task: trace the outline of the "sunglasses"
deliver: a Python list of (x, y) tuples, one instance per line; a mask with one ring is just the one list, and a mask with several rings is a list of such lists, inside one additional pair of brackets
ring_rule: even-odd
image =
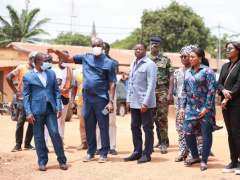
[(183, 55), (185, 56), (180, 56), (181, 59), (186, 59), (190, 56)]
[(230, 48), (225, 48), (225, 51), (230, 51), (235, 48), (231, 47), (228, 47)]

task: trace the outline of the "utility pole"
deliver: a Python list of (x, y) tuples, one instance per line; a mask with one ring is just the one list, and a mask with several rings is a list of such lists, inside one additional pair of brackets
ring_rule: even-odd
[(221, 65), (221, 36), (220, 29), (221, 29), (220, 22), (218, 27), (219, 29), (219, 37), (218, 50), (218, 63), (217, 64), (218, 66), (217, 69), (218, 67), (217, 72), (220, 73)]
[(30, 0), (26, 0), (26, 10), (28, 14)]
[(74, 28), (76, 24), (75, 20), (76, 20), (78, 13), (78, 4), (74, 1), (76, 0), (70, 0), (70, 10), (71, 24), (71, 32), (75, 31), (74, 30)]

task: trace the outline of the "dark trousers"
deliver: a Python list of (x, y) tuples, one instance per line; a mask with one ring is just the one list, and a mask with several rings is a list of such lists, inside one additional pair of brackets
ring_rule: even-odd
[[(203, 149), (202, 158), (201, 162), (206, 163), (208, 163), (207, 162), (210, 152), (212, 144), (212, 126), (203, 121), (201, 123), (201, 129), (203, 140)], [(187, 145), (190, 149), (192, 154), (192, 156), (194, 159), (199, 158), (198, 150), (197, 145), (196, 135), (194, 134), (190, 135), (185, 135)]]
[[(18, 117), (16, 131), (15, 135), (16, 139), (16, 145), (21, 146), (22, 144), (24, 128), (24, 124), (26, 120), (26, 113), (24, 107), (23, 100), (19, 100), (17, 104)], [(25, 141), (25, 145), (30, 145), (31, 139), (32, 141), (33, 133), (33, 128), (32, 124), (28, 123), (28, 127), (26, 132)]]
[(228, 134), (228, 140), (230, 151), (230, 157), (232, 162), (237, 163), (238, 163), (238, 158), (240, 158), (240, 118), (239, 114), (240, 110), (240, 106), (233, 106), (231, 107), (227, 106), (227, 109), (222, 111), (226, 127)]
[(67, 160), (65, 156), (62, 142), (62, 138), (61, 138), (58, 130), (58, 126), (56, 113), (53, 112), (52, 105), (48, 104), (46, 109), (46, 113), (41, 115), (34, 115), (35, 121), (34, 120), (33, 130), (35, 145), (38, 157), (38, 164), (44, 164), (46, 165), (48, 161), (48, 153), (45, 141), (44, 134), (44, 125), (46, 124), (47, 127), (52, 141), (55, 152), (58, 158), (57, 157), (58, 162), (65, 162), (65, 164)]
[(96, 126), (98, 122), (98, 125), (100, 130), (101, 140), (101, 147), (102, 147), (99, 151), (100, 155), (107, 155), (110, 149), (109, 134), (109, 114), (105, 115), (102, 112), (102, 111), (109, 101), (107, 100), (103, 100), (99, 102), (90, 103), (90, 102), (85, 99), (84, 98), (83, 105), (83, 114), (85, 125), (86, 137), (88, 148), (88, 152), (86, 152), (90, 155), (94, 155), (96, 151), (97, 147), (96, 138)]
[[(131, 113), (131, 128), (133, 141), (134, 147), (134, 153), (140, 154), (145, 153), (143, 154), (150, 155), (151, 155), (153, 151), (153, 140), (154, 142), (153, 133), (152, 112), (152, 110), (150, 107), (147, 111), (143, 113), (142, 114), (140, 109), (134, 109), (132, 108), (130, 109)], [(145, 147), (144, 152), (142, 152), (142, 147), (143, 143), (142, 138), (142, 132), (141, 127), (143, 124), (143, 129), (145, 133)]]

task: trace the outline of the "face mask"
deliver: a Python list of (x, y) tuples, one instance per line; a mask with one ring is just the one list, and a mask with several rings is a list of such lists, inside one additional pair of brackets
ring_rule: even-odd
[(32, 66), (35, 68), (36, 67), (34, 62), (32, 62)]
[(47, 69), (51, 69), (52, 67), (52, 63), (48, 63), (50, 64), (50, 67)]
[(68, 65), (68, 63), (63, 63), (62, 61), (61, 66), (63, 67), (67, 67)]
[(102, 53), (105, 57), (106, 55), (106, 53), (104, 49), (102, 52)]
[(151, 46), (151, 50), (156, 51), (158, 48), (159, 47), (155, 44), (152, 44)]
[(50, 68), (52, 64), (51, 63), (43, 62), (43, 66), (42, 64), (41, 68), (43, 71), (49, 68), (49, 66)]
[(93, 54), (96, 56), (98, 56), (102, 54), (102, 47), (93, 47), (92, 50), (93, 50)]

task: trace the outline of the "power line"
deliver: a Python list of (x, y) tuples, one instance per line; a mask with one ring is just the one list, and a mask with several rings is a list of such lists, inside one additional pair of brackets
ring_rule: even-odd
[[(104, 33), (98, 32), (98, 34), (130, 34), (130, 32), (128, 33), (112, 33), (102, 32)], [(67, 31), (53, 30), (46, 30), (44, 31), (48, 31), (61, 32), (70, 32), (72, 31)], [(77, 32), (75, 33), (89, 34), (89, 32)]]
[[(98, 28), (103, 28), (107, 29), (105, 28), (110, 29), (132, 29), (132, 30), (137, 28), (130, 28), (116, 27), (109, 27), (99, 26), (95, 26)], [(70, 26), (72, 25), (68, 23), (54, 22), (46, 22), (46, 24), (51, 24), (66, 25)], [(78, 24), (74, 26), (85, 27), (93, 27), (90, 25), (82, 25)], [(9, 18), (10, 20), (10, 17), (6, 16), (2, 16), (0, 17)], [(38, 23), (38, 20), (34, 20), (32, 21), (37, 21)]]

